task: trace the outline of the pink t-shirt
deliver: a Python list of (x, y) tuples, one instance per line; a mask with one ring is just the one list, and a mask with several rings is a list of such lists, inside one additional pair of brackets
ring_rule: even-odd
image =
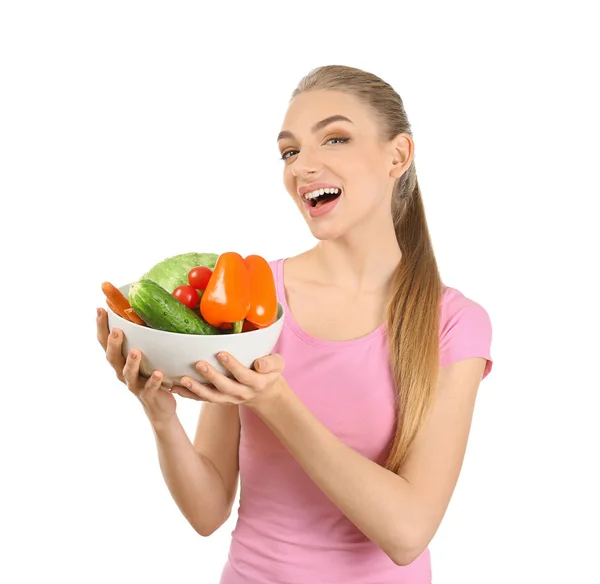
[[(224, 568), (220, 584), (429, 584), (431, 580), (430, 556), (427, 548), (410, 566), (398, 566), (357, 528), (315, 484), (259, 417), (245, 407), (240, 406), (241, 438), (239, 453), (241, 486), (237, 525), (233, 531), (228, 561)], [(272, 262), (279, 300), (286, 313), (282, 334), (273, 351), (282, 355), (286, 363), (284, 376), (292, 389), (319, 420), (350, 448), (383, 465), (395, 430), (394, 389), (384, 324), (367, 335), (355, 340), (335, 342), (315, 338), (302, 330), (290, 314), (283, 288), (283, 258)], [(452, 287), (444, 291), (441, 307), (440, 347), (441, 367), (468, 357), (484, 357), (487, 361), (484, 377), (491, 371), (491, 326), (487, 311)]]

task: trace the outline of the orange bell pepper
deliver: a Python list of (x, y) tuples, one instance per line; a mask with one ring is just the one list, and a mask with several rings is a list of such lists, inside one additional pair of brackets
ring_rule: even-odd
[(245, 262), (250, 274), (250, 307), (245, 319), (257, 328), (264, 328), (269, 326), (274, 323), (277, 317), (278, 304), (274, 279), (272, 271), (267, 261), (259, 255), (250, 255), (245, 258)]
[(273, 323), (276, 319), (278, 307), (274, 280), (270, 266), (262, 257), (254, 255), (249, 256), (245, 259), (237, 252), (225, 252), (219, 256), (210, 279), (200, 301), (200, 313), (207, 322), (218, 328), (231, 329), (233, 333), (242, 333), (244, 322), (248, 321), (257, 328), (263, 328)]

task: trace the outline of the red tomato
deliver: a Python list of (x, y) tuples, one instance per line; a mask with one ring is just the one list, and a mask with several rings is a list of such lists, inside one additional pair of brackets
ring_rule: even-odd
[(197, 290), (205, 290), (212, 275), (212, 271), (210, 268), (203, 266), (199, 266), (192, 268), (188, 274), (188, 279), (190, 286)]
[(191, 286), (185, 285), (181, 285), (174, 290), (172, 294), (173, 296), (189, 308), (194, 309), (199, 303), (199, 296), (195, 288)]

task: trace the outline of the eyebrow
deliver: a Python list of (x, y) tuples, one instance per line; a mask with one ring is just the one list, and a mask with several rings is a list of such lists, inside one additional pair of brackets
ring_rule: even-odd
[[(312, 128), (312, 132), (314, 133), (322, 129), (328, 125), (334, 122), (339, 121), (344, 121), (353, 124), (351, 120), (345, 116), (338, 114), (328, 117), (316, 123)], [(278, 136), (277, 141), (284, 139), (294, 139), (294, 135), (289, 131), (285, 130), (280, 132)]]

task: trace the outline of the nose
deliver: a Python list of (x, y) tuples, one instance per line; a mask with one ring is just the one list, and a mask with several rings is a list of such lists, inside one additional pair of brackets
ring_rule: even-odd
[(311, 148), (305, 147), (296, 155), (296, 158), (293, 164), (292, 172), (294, 176), (301, 179), (316, 174), (321, 168), (322, 164)]

